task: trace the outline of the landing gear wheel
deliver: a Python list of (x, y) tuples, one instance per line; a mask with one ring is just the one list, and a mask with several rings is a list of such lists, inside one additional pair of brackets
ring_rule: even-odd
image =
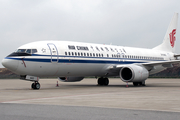
[(36, 90), (37, 89), (40, 89), (40, 84), (37, 82), (35, 85)]
[(34, 89), (38, 89), (36, 90), (40, 89), (40, 84), (37, 82), (33, 83), (32, 82), (31, 88)]
[(145, 81), (141, 82), (142, 84), (142, 86), (146, 86), (145, 83)]
[(98, 85), (103, 85), (103, 78), (99, 78), (98, 81)]
[(98, 79), (98, 85), (103, 85), (107, 86), (109, 83), (109, 79), (107, 78), (102, 78), (102, 77)]
[(34, 89), (35, 89), (35, 83), (32, 83), (31, 88)]
[(139, 86), (137, 85), (142, 86), (146, 86), (145, 83), (145, 81), (141, 81), (143, 82), (133, 82), (134, 87), (135, 86)]
[(141, 82), (139, 82), (139, 85), (142, 86), (144, 84)]
[(144, 81), (137, 83), (141, 86), (146, 86), (145, 83), (145, 81)]
[(135, 86), (138, 86), (138, 82), (133, 82), (134, 87)]
[(104, 84), (106, 87), (109, 83), (109, 79), (108, 78), (104, 78)]

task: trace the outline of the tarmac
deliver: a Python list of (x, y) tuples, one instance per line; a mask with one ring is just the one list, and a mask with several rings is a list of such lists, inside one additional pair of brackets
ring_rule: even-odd
[[(43, 120), (51, 118), (52, 119), (81, 119), (79, 118), (88, 119), (119, 119), (119, 117), (126, 119), (151, 119), (156, 116), (161, 119), (173, 119), (180, 118), (179, 111), (180, 113), (180, 79), (146, 79), (146, 86), (140, 86), (134, 87), (132, 83), (128, 83), (128, 88), (126, 83), (122, 82), (119, 78), (110, 78), (109, 86), (97, 86), (97, 79), (93, 78), (87, 78), (79, 82), (62, 82), (57, 79), (40, 79), (41, 88), (38, 90), (31, 90), (31, 82), (17, 79), (0, 79), (0, 119), (6, 120), (6, 119), (11, 119), (11, 117), (19, 119), (24, 119), (24, 115), (21, 111), (25, 111), (28, 107), (27, 116), (29, 113), (29, 118), (33, 119), (38, 118)], [(60, 111), (56, 114), (61, 113), (61, 116), (57, 117), (51, 117), (53, 111)], [(32, 115), (30, 113), (36, 113), (44, 111), (40, 116), (34, 116), (30, 117)], [(16, 111), (13, 115), (7, 110)], [(51, 113), (51, 115), (46, 117), (46, 112)], [(105, 111), (109, 116), (103, 116)], [(19, 113), (16, 110), (16, 108), (20, 108)], [(116, 115), (114, 111), (119, 111)], [(33, 107), (37, 109), (29, 109)], [(71, 113), (67, 112), (71, 109)], [(128, 113), (130, 116), (126, 117)], [(82, 111), (80, 113), (76, 111)], [(57, 85), (57, 80), (58, 82), (58, 88)]]

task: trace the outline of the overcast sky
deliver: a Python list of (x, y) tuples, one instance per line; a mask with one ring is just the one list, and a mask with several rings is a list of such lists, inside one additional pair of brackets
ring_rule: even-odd
[[(0, 61), (6, 56), (11, 53), (17, 48), (22, 45), (31, 42), (45, 40), (62, 40), (95, 43), (108, 44), (112, 43), (114, 45), (138, 47), (148, 48), (152, 48), (158, 45), (162, 42), (168, 26), (172, 17), (175, 12), (180, 12), (180, 0), (0, 0), (0, 39), (1, 43), (0, 50)], [(176, 35), (176, 52), (180, 54), (180, 22), (178, 28)], [(2, 66), (0, 63), (0, 69)]]

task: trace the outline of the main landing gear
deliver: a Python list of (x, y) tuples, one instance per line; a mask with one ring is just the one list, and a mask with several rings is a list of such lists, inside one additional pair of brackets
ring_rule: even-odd
[(36, 90), (40, 89), (40, 83), (35, 81), (36, 82), (32, 83), (31, 88), (34, 89), (38, 89)]
[(109, 79), (107, 78), (100, 77), (102, 78), (99, 78), (97, 82), (98, 82), (98, 85), (102, 85), (107, 86), (109, 83)]
[(137, 85), (142, 86), (146, 86), (145, 83), (145, 81), (141, 81), (143, 82), (133, 82), (134, 87), (135, 86), (139, 86)]

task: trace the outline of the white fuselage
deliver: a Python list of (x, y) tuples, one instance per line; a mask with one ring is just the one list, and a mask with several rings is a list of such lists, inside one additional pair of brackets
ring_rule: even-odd
[[(4, 59), (4, 63), (10, 61), (11, 61), (9, 67), (14, 67), (9, 69), (14, 72), (21, 75), (44, 76), (59, 76), (57, 77), (66, 76), (101, 76), (99, 77), (108, 76), (116, 76), (120, 75), (116, 72), (114, 73), (108, 70), (109, 67), (115, 65), (121, 65), (134, 64), (151, 62), (164, 61), (168, 61), (174, 59), (173, 54), (174, 53), (161, 51), (150, 49), (138, 48), (118, 46), (111, 45), (95, 44), (78, 42), (60, 41), (38, 41), (40, 42), (35, 42), (24, 45), (17, 49), (25, 49), (27, 52), (27, 49), (35, 49), (38, 51), (28, 56), (8, 56)], [(160, 65), (155, 67), (157, 68), (150, 71), (150, 75), (161, 71), (166, 69)]]

